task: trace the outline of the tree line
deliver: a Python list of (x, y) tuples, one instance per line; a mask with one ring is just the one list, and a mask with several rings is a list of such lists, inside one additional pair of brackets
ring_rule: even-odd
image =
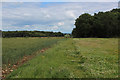
[(107, 38), (116, 37), (120, 37), (120, 9), (113, 9), (113, 10), (105, 12), (99, 12), (94, 14), (93, 16), (87, 13), (85, 13), (79, 16), (75, 21), (75, 27), (72, 32), (72, 36), (76, 38), (87, 37), (92, 37)]
[(63, 37), (65, 35), (63, 33), (59, 32), (54, 32), (40, 31), (2, 31), (2, 36), (3, 38), (8, 37)]

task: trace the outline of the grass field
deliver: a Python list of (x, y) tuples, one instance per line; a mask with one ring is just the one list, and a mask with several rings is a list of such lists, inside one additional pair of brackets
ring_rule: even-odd
[[(59, 40), (59, 42), (47, 50), (42, 54), (39, 54), (31, 60), (30, 60), (24, 64), (7, 76), (7, 78), (114, 78), (118, 77), (118, 39), (112, 38), (73, 38), (62, 41), (63, 40)], [(44, 44), (45, 39), (33, 38), (33, 42), (31, 37), (27, 40), (23, 39), (26, 41), (22, 45), (20, 43), (22, 39), (15, 39), (13, 38), (14, 41), (13, 42), (17, 41), (16, 45), (20, 44), (19, 45), (23, 46), (21, 47), (16, 46), (17, 49), (19, 53), (18, 55), (17, 50), (15, 53), (11, 53), (15, 55), (10, 55), (9, 56), (8, 58), (7, 55), (3, 58), (5, 59), (9, 58), (11, 56), (14, 58), (15, 57), (17, 57), (21, 55), (20, 53), (22, 50), (22, 48), (24, 51), (21, 53), (26, 53), (26, 51), (33, 48), (35, 48), (35, 50), (34, 51), (38, 49), (42, 49), (40, 45)], [(3, 51), (10, 54), (13, 49), (10, 48), (6, 49), (5, 48), (5, 47), (9, 46), (5, 44), (11, 44), (11, 46), (15, 45), (16, 44), (12, 44), (12, 39), (4, 39)], [(53, 44), (52, 42), (58, 41), (58, 39), (53, 40), (48, 39), (49, 43), (51, 40), (51, 44)], [(32, 51), (28, 51), (27, 54), (33, 53), (32, 52)], [(25, 44), (27, 43), (31, 43), (27, 45), (25, 45)], [(28, 50), (24, 50), (24, 47), (25, 48)], [(46, 42), (47, 46), (49, 45)], [(42, 41), (43, 39), (43, 43)]]
[(3, 68), (5, 63), (5, 65), (11, 64), (15, 64), (19, 59), (23, 58), (23, 56), (27, 56), (32, 54), (44, 48), (47, 48), (52, 47), (50, 46), (56, 43), (61, 40), (64, 40), (61, 38), (3, 38), (2, 41), (3, 41), (2, 46), (3, 56), (2, 54)]

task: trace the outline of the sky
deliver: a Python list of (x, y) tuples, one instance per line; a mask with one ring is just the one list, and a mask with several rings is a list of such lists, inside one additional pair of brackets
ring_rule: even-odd
[(118, 2), (120, 0), (2, 0), (2, 2)]
[(48, 31), (58, 32), (59, 31), (65, 33), (71, 33), (73, 29), (74, 27), (75, 29), (74, 22), (75, 24), (75, 19), (79, 17), (80, 15), (84, 13), (88, 13), (92, 15), (95, 13), (100, 12), (98, 11), (103, 11), (103, 12), (111, 10), (118, 7), (118, 3), (116, 2), (3, 2), (2, 5), (2, 30), (6, 31), (19, 30), (29, 30)]

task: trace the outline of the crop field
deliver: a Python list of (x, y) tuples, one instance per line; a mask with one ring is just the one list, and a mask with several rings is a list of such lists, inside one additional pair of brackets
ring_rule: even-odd
[[(6, 76), (8, 78), (117, 78), (118, 76), (118, 39), (116, 38), (70, 38), (66, 39), (62, 38), (3, 38), (3, 63), (6, 64), (13, 63), (13, 64), (17, 62), (14, 62), (26, 55), (31, 55), (32, 53), (36, 53), (36, 51), (38, 51), (36, 56), (30, 60), (29, 60), (20, 66), (16, 69), (14, 69), (11, 73)], [(44, 48), (48, 48), (47, 50), (42, 53), (37, 50), (40, 50)]]
[(50, 46), (54, 44), (58, 42), (56, 41), (64, 40), (61, 38), (3, 38), (2, 41), (3, 41), (2, 46), (3, 56), (2, 54), (3, 67), (5, 63), (5, 65), (11, 64), (15, 64), (17, 61), (25, 56), (31, 55), (32, 54), (42, 49), (52, 47)]

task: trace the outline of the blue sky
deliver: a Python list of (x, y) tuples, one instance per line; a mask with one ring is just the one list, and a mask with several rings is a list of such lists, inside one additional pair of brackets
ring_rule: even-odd
[(13, 30), (31, 30), (48, 31), (60, 31), (66, 33), (71, 33), (72, 30), (75, 26), (74, 27), (75, 19), (78, 17), (82, 14), (85, 13), (90, 13), (92, 15), (100, 11), (108, 11), (114, 8), (116, 8), (118, 7), (118, 3), (116, 2), (3, 2), (2, 5), (2, 30), (8, 31)]

